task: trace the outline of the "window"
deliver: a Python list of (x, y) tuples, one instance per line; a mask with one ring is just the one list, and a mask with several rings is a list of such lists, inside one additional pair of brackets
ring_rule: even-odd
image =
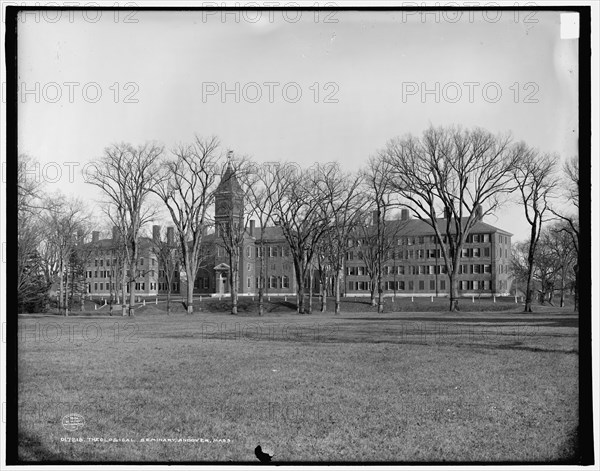
[(481, 241), (486, 242), (490, 242), (490, 234), (483, 234), (483, 240)]
[(251, 271), (251, 265), (249, 262), (247, 265), (247, 270), (248, 272)]
[(489, 247), (485, 247), (484, 250), (484, 257), (489, 257), (490, 255), (490, 249)]
[(247, 277), (247, 288), (251, 288), (252, 287), (251, 284), (251, 277)]
[(98, 276), (98, 271), (96, 271), (98, 270), (94, 271), (94, 277), (97, 278)]
[(144, 260), (142, 257), (140, 260), (140, 265), (143, 266), (144, 264)]
[(397, 274), (402, 275), (406, 274), (405, 273), (405, 269), (403, 265), (397, 267)]
[(269, 280), (269, 288), (277, 288), (277, 280), (276, 276), (272, 275)]
[(408, 287), (409, 291), (414, 291), (414, 283), (412, 280), (408, 282)]
[(424, 280), (420, 280), (419, 283), (419, 290), (422, 291), (424, 290)]
[(398, 284), (398, 289), (401, 290), (405, 290), (405, 282), (403, 281), (399, 281)]
[(433, 291), (434, 289), (435, 291), (435, 280), (430, 280), (430, 284), (429, 289)]
[(426, 274), (428, 267), (424, 265), (420, 265), (418, 268), (418, 273), (421, 274)]
[(103, 289), (103, 283), (100, 283), (99, 286), (101, 292)]
[(423, 236), (419, 236), (418, 238), (418, 242), (419, 244), (423, 244), (424, 242), (424, 238)]
[(94, 284), (94, 291), (98, 291), (98, 284), (96, 281)]
[(109, 267), (110, 265), (110, 259), (107, 259), (106, 262), (106, 266)]
[(204, 281), (204, 286), (203, 284), (204, 289), (208, 289), (209, 287), (209, 277), (205, 277), (203, 281)]
[(251, 246), (247, 246), (246, 249), (246, 256), (247, 258), (251, 258), (252, 250), (251, 251)]
[(347, 255), (347, 260), (351, 260), (349, 261), (353, 260), (353, 252), (349, 252), (345, 255)]
[(94, 266), (98, 266), (98, 261), (96, 258), (94, 261)]
[(474, 248), (473, 251), (473, 256), (476, 257), (480, 257), (480, 248)]
[(440, 283), (440, 288), (441, 290), (445, 290), (446, 288), (446, 282), (445, 280), (441, 280)]
[(289, 277), (285, 275), (282, 278), (282, 287), (285, 288), (289, 288)]
[(473, 273), (475, 274), (479, 274), (480, 272), (480, 266), (478, 265), (473, 265)]

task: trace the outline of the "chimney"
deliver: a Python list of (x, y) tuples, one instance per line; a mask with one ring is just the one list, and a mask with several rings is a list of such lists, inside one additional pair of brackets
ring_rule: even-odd
[(172, 226), (167, 228), (167, 241), (168, 245), (173, 245), (174, 243), (174, 226), (173, 228)]
[(159, 243), (161, 238), (160, 235), (161, 226), (157, 225), (153, 225), (152, 228), (152, 235), (153, 241), (155, 244)]
[(99, 231), (93, 231), (92, 234), (92, 243), (97, 243), (99, 240)]
[(113, 226), (112, 229), (112, 238), (113, 242), (116, 242), (119, 238), (119, 231), (117, 226)]
[(375, 225), (376, 225), (379, 217), (379, 211), (377, 210), (373, 210), (372, 215), (372, 224)]
[(409, 209), (403, 208), (405, 209), (401, 209), (401, 219), (402, 221), (406, 221), (410, 219), (410, 213)]
[(251, 219), (253, 220), (250, 220), (249, 233), (249, 235), (253, 237), (254, 235), (255, 224), (255, 220)]

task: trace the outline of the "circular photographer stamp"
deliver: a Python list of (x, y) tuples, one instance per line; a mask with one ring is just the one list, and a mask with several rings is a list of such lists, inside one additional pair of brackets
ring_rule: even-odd
[(74, 413), (64, 415), (61, 422), (63, 427), (66, 430), (72, 432), (77, 430), (81, 428), (85, 425), (85, 421), (82, 415)]

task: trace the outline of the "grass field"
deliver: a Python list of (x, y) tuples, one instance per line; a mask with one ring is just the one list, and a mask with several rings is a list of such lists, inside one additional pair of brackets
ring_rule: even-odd
[[(139, 309), (135, 318), (94, 315), (67, 318), (47, 315), (19, 316), (19, 455), (22, 460), (113, 461), (256, 461), (253, 451), (257, 444), (274, 452), (274, 461), (559, 461), (573, 459), (577, 451), (578, 395), (578, 317), (568, 308), (538, 308), (535, 314), (525, 315), (516, 306), (501, 312), (395, 312), (391, 313), (353, 312), (335, 316), (330, 312), (301, 316), (276, 310), (263, 317), (229, 316), (226, 312), (164, 315), (153, 306)], [(75, 431), (66, 431), (60, 420), (70, 412), (82, 415), (86, 425)]]

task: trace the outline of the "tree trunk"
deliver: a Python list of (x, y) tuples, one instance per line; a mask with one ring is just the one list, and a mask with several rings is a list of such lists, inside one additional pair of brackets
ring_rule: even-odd
[(62, 314), (63, 310), (63, 300), (64, 282), (63, 263), (61, 260), (60, 265), (60, 269), (59, 274), (60, 272), (59, 287), (58, 306), (58, 310), (59, 314)]
[[(259, 316), (262, 316), (264, 313), (264, 294), (266, 262), (264, 255), (264, 243), (261, 239), (259, 254), (261, 258), (260, 263), (259, 286), (259, 294), (258, 298), (259, 304)], [(264, 233), (264, 227), (262, 231)]]
[(166, 304), (167, 315), (170, 315), (171, 305), (170, 307), (171, 298), (171, 294), (170, 281), (168, 281), (167, 284), (168, 284), (167, 295), (167, 301), (166, 299), (167, 306)]
[(304, 314), (304, 299), (305, 289), (304, 278), (304, 274), (301, 269), (295, 261), (295, 270), (297, 286), (296, 296), (297, 298), (297, 313)]
[(312, 314), (312, 310), (313, 290), (313, 272), (312, 268), (309, 268), (309, 297), (308, 301), (307, 312), (308, 314)]
[(341, 303), (340, 294), (340, 271), (342, 270), (337, 270), (335, 276), (334, 280), (335, 284), (335, 309), (334, 313), (335, 315), (339, 315), (341, 309), (340, 308)]
[(383, 290), (381, 272), (378, 275), (377, 285), (378, 293), (378, 313), (383, 313), (384, 309), (384, 292)]
[(533, 291), (532, 287), (533, 281), (533, 257), (530, 258), (532, 259), (528, 261), (529, 266), (528, 269), (526, 288), (526, 292), (525, 305), (524, 312), (532, 312), (532, 303)]
[(450, 274), (449, 271), (449, 278), (450, 290), (449, 292), (450, 304), (449, 308), (451, 312), (459, 311), (459, 297), (458, 280), (455, 273)]
[(126, 268), (125, 263), (123, 263), (122, 272), (121, 288), (122, 296), (121, 294), (122, 302), (122, 316), (126, 316), (126, 307), (127, 309), (126, 300)]
[(64, 311), (64, 315), (67, 316), (69, 315), (69, 270), (67, 265), (66, 269), (65, 280), (65, 298)]
[(231, 300), (232, 304), (231, 309), (231, 314), (236, 315), (238, 314), (238, 288), (237, 284), (238, 270), (232, 270), (231, 294)]
[(131, 279), (129, 283), (129, 311), (128, 313), (130, 317), (134, 317), (135, 315), (135, 279)]
[(565, 276), (564, 269), (561, 275), (561, 285), (560, 290), (561, 294), (560, 299), (560, 306), (561, 308), (564, 307), (565, 302), (564, 301), (564, 290), (565, 292), (564, 279)]
[(193, 314), (194, 309), (193, 302), (195, 275), (192, 270), (193, 266), (192, 268), (189, 263), (187, 263), (185, 269), (187, 279), (186, 296), (186, 308), (187, 314)]
[(377, 276), (372, 276), (370, 282), (370, 303), (373, 307), (377, 306), (377, 303), (375, 295), (376, 291), (376, 282)]
[(327, 282), (326, 278), (324, 281), (322, 274), (321, 276), (321, 312), (326, 312), (327, 308)]

